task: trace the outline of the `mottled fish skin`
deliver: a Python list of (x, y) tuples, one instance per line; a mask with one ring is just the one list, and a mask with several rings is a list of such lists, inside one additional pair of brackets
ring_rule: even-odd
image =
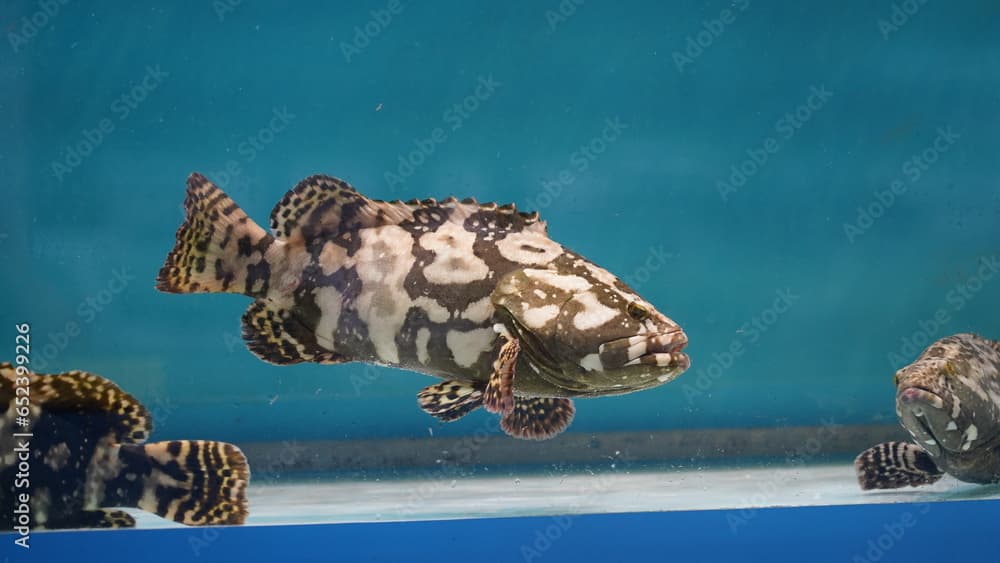
[(487, 382), (502, 343), (501, 332), (521, 342), (512, 392), (519, 397), (567, 397), (613, 395), (653, 387), (674, 379), (690, 366), (683, 349), (688, 341), (682, 329), (611, 273), (551, 240), (537, 213), (519, 213), (515, 207), (451, 198), (387, 202), (366, 198), (345, 182), (325, 175), (307, 178), (286, 195), (271, 214), (272, 236), (256, 225), (228, 197), (204, 177), (194, 173), (188, 180), (188, 220), (178, 232), (176, 244), (159, 276), (158, 289), (170, 292), (234, 292), (257, 298), (244, 318), (244, 334), (251, 350), (264, 360), (285, 365), (305, 361), (328, 363), (359, 361), (398, 367), (456, 381)]
[[(0, 363), (0, 483), (5, 484), (0, 489), (0, 530), (15, 528), (12, 509), (17, 494), (26, 493), (30, 496), (31, 529), (46, 529), (135, 526), (130, 514), (112, 507), (137, 508), (189, 525), (243, 523), (247, 513), (246, 489), (250, 474), (244, 455), (234, 445), (217, 442), (184, 440), (143, 444), (153, 428), (148, 411), (136, 400), (107, 379), (78, 370), (55, 375), (19, 374), (10, 363)], [(30, 401), (29, 426), (16, 426), (15, 389), (27, 383)], [(20, 451), (26, 449), (29, 460), (28, 488), (16, 485)], [(28, 439), (13, 436), (14, 432), (33, 435)]]
[[(905, 459), (917, 460), (925, 475), (933, 476), (932, 466), (963, 481), (983, 484), (1000, 482), (1000, 343), (972, 334), (964, 333), (943, 338), (930, 345), (915, 362), (899, 370), (894, 379), (897, 388), (896, 411), (901, 423), (928, 458), (911, 451), (894, 466), (903, 467)], [(872, 449), (881, 447), (886, 451), (893, 450), (885, 443)], [(859, 472), (859, 480), (865, 481)]]

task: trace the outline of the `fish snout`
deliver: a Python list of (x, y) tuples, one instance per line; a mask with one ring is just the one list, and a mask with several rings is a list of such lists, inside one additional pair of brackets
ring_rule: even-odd
[(917, 443), (933, 456), (939, 456), (943, 449), (951, 451), (962, 451), (964, 445), (968, 442), (965, 430), (955, 418), (960, 412), (940, 395), (926, 389), (915, 387), (907, 387), (899, 390), (897, 397), (897, 412), (901, 422)]

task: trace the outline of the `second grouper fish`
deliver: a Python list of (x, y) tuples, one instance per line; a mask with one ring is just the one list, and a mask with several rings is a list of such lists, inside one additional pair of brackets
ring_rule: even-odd
[(550, 239), (537, 213), (520, 213), (514, 207), (452, 198), (387, 202), (366, 198), (344, 181), (328, 176), (310, 176), (288, 192), (271, 213), (271, 235), (252, 221), (226, 194), (199, 173), (188, 178), (185, 222), (178, 231), (175, 244), (158, 276), (158, 290), (175, 293), (226, 292), (248, 295), (256, 300), (243, 317), (243, 333), (251, 352), (274, 364), (367, 362), (408, 369), (445, 379), (417, 394), (421, 409), (444, 421), (455, 420), (478, 407), (502, 415), (501, 426), (512, 437), (546, 440), (566, 429), (575, 413), (571, 398), (622, 394), (654, 387), (672, 380), (689, 368), (684, 331), (615, 276)]

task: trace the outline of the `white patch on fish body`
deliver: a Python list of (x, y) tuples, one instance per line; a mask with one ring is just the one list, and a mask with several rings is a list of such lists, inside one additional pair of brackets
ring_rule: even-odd
[(560, 311), (560, 307), (556, 305), (547, 305), (541, 307), (531, 308), (525, 311), (523, 315), (524, 320), (528, 328), (537, 329), (541, 329), (549, 322), (556, 318)]
[(969, 450), (971, 448), (972, 444), (978, 437), (978, 427), (974, 424), (970, 424), (970, 425), (963, 434), (965, 441), (962, 446), (962, 450), (965, 451)]
[(473, 246), (476, 241), (476, 234), (466, 230), (460, 225), (447, 221), (435, 231), (421, 237), (419, 243), (422, 248), (434, 252), (434, 261), (424, 267), (423, 272), (428, 282), (441, 285), (454, 284), (465, 284), (486, 279), (490, 271), (488, 265), (474, 253)]
[(475, 323), (482, 323), (489, 319), (494, 312), (494, 308), (490, 297), (487, 296), (470, 304), (461, 314), (461, 318), (469, 320)]
[(957, 431), (958, 428), (956, 422), (953, 420), (951, 420), (946, 427), (946, 430), (951, 431)]
[(343, 295), (334, 286), (325, 286), (314, 289), (315, 301), (321, 312), (319, 320), (315, 331), (317, 343), (329, 350), (334, 350), (333, 337), (340, 319), (343, 302)]
[(422, 364), (427, 364), (429, 359), (428, 345), (430, 336), (430, 330), (425, 327), (418, 330), (416, 336), (415, 341), (417, 357), (418, 361)]
[(421, 296), (412, 301), (412, 305), (419, 307), (427, 313), (430, 321), (439, 324), (443, 324), (447, 322), (452, 318), (452, 314), (443, 306), (433, 299)]
[(338, 270), (347, 260), (347, 251), (343, 246), (330, 242), (325, 242), (323, 249), (319, 256), (318, 262), (324, 274), (328, 276)]
[(119, 457), (119, 446), (114, 445), (110, 436), (101, 439), (96, 446), (92, 457), (89, 461), (85, 474), (83, 510), (93, 510), (99, 507), (99, 503), (105, 498), (105, 489), (108, 481), (120, 474), (122, 467), (122, 463)]
[(575, 315), (573, 322), (576, 328), (582, 330), (589, 330), (601, 326), (615, 318), (619, 315), (619, 312), (606, 306), (598, 300), (596, 296), (591, 293), (579, 293), (572, 300), (583, 306), (583, 310)]
[(580, 360), (579, 365), (588, 371), (603, 371), (603, 366), (599, 354), (593, 353), (585, 356)]
[(524, 274), (528, 277), (533, 278), (558, 289), (572, 293), (583, 292), (591, 289), (592, 284), (583, 277), (571, 274), (562, 274), (549, 270), (527, 269)]
[(509, 234), (503, 239), (496, 242), (496, 246), (501, 256), (512, 262), (533, 266), (546, 265), (563, 253), (563, 248), (558, 244), (543, 236), (530, 232), (517, 232)]
[(355, 258), (358, 276), (364, 281), (363, 289), (357, 300), (357, 309), (360, 317), (367, 325), (370, 340), (379, 359), (390, 364), (399, 364), (399, 353), (396, 343), (396, 337), (404, 323), (409, 303), (401, 302), (405, 293), (404, 280), (414, 265), (415, 259), (412, 253), (413, 239), (410, 233), (398, 226), (389, 225), (375, 229), (363, 229), (358, 232), (362, 242)]
[(496, 333), (491, 327), (467, 331), (451, 330), (446, 334), (446, 342), (454, 358), (455, 363), (463, 367), (470, 367), (476, 362), (481, 354), (492, 349), (492, 345), (496, 337)]

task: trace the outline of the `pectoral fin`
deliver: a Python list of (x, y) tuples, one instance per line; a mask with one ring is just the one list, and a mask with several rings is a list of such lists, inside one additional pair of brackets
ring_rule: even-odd
[(483, 393), (483, 406), (488, 412), (505, 415), (509, 414), (513, 411), (515, 401), (513, 392), (514, 388), (515, 369), (520, 348), (519, 340), (512, 337), (504, 331), (500, 336), (502, 344), (493, 363), (493, 371)]
[(914, 487), (933, 483), (939, 480), (943, 474), (928, 453), (915, 444), (904, 442), (885, 442), (862, 452), (854, 461), (859, 484), (863, 490), (880, 489), (892, 489), (910, 486)]

